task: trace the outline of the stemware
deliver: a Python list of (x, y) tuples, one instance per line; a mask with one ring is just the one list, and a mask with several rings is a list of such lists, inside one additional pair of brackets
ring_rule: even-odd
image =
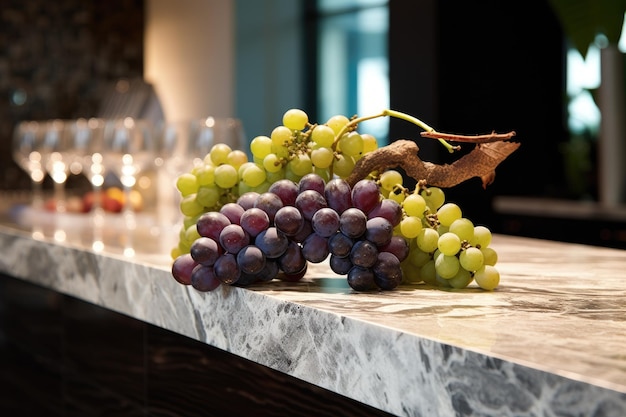
[(41, 138), (40, 123), (36, 121), (21, 121), (15, 126), (13, 136), (13, 157), (16, 163), (29, 175), (32, 185), (32, 207), (37, 210), (41, 209), (43, 205), (42, 186), (45, 175), (42, 159), (41, 151)]
[(57, 212), (64, 212), (66, 200), (65, 197), (65, 184), (69, 174), (70, 165), (74, 157), (72, 150), (70, 122), (58, 119), (45, 121), (41, 150), (43, 165), (48, 174), (52, 178), (54, 187), (54, 201)]
[(235, 118), (226, 118), (209, 117), (205, 118), (192, 120), (189, 125), (189, 133), (187, 139), (186, 154), (187, 158), (194, 165), (201, 163), (205, 155), (209, 153), (213, 145), (220, 143), (228, 145), (233, 149), (246, 149), (244, 133), (241, 121)]

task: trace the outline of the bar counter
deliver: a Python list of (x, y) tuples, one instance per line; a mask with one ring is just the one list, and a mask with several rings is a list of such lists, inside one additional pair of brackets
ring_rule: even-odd
[(305, 278), (296, 284), (277, 281), (247, 288), (224, 286), (205, 294), (178, 283), (171, 277), (168, 251), (172, 240), (154, 226), (134, 237), (135, 255), (124, 256), (120, 247), (109, 245), (99, 252), (93, 250), (84, 234), (92, 230), (88, 227), (55, 240), (53, 232), (33, 237), (31, 230), (5, 215), (0, 226), (0, 273), (144, 322), (215, 348), (388, 413), (403, 416), (508, 416), (626, 416), (626, 251), (509, 236), (495, 235), (491, 245), (497, 252), (501, 283), (495, 291), (483, 291), (474, 286), (461, 290), (444, 290), (421, 285), (405, 285), (388, 292), (354, 293), (344, 278), (336, 275), (325, 264), (311, 265)]

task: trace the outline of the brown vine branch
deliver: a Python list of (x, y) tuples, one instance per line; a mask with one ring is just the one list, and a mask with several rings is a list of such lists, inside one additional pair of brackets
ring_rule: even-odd
[(460, 135), (447, 133), (443, 133), (435, 131), (420, 132), (422, 137), (447, 140), (454, 142), (473, 143), (486, 143), (497, 142), (510, 139), (516, 135), (516, 132), (512, 131), (507, 133), (498, 133), (492, 132), (491, 134), (475, 135), (470, 136), (466, 135)]

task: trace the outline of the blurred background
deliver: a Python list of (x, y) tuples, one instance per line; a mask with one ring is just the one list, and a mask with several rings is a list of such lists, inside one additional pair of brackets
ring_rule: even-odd
[[(159, 109), (151, 115), (173, 121), (211, 116), (240, 118), (248, 138), (271, 132), (287, 109), (297, 107), (307, 111), (311, 120), (323, 123), (333, 114), (363, 115), (389, 108), (412, 114), (442, 132), (474, 134), (515, 130), (522, 147), (499, 166), (495, 183), (484, 191), (476, 178), (447, 191), (448, 199), (459, 203), (473, 222), (487, 225), (495, 232), (626, 248), (626, 150), (623, 53), (626, 45), (621, 35), (626, 2), (619, 0), (585, 1), (529, 0), (522, 2), (440, 0), (111, 0), (107, 2), (72, 0), (2, 0), (0, 14), (0, 191), (30, 190), (30, 179), (11, 158), (11, 139), (14, 127), (20, 120), (71, 119), (104, 115), (109, 98), (125, 94), (144, 94), (144, 105)], [(420, 138), (418, 128), (400, 120), (380, 120), (364, 123), (362, 130), (376, 135), (381, 145), (400, 138), (416, 139), (422, 159), (438, 163), (452, 162), (451, 156), (435, 142)], [(69, 177), (68, 189), (88, 189), (88, 182), (81, 176)], [(52, 187), (49, 177), (43, 187)]]

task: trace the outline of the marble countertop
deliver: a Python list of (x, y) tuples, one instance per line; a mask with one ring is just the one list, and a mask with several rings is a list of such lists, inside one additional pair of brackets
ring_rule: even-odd
[(168, 251), (175, 240), (162, 228), (156, 227), (150, 217), (142, 218), (134, 239), (135, 253), (133, 257), (123, 256), (119, 225), (107, 227), (109, 243), (100, 251), (93, 251), (84, 218), (66, 218), (54, 223), (62, 228), (32, 231), (10, 220), (5, 214), (0, 225), (0, 271), (179, 333), (394, 414), (409, 416), (480, 415), (553, 416), (571, 415), (624, 416), (626, 412), (626, 251), (500, 235), (496, 235), (491, 246), (499, 253), (500, 286), (492, 293), (473, 288), (461, 290), (440, 290), (421, 285), (404, 285), (395, 291), (358, 294), (351, 291), (344, 278), (333, 274), (325, 264), (315, 265), (300, 283), (273, 282), (244, 289), (224, 286), (207, 294), (176, 283), (171, 276)]

